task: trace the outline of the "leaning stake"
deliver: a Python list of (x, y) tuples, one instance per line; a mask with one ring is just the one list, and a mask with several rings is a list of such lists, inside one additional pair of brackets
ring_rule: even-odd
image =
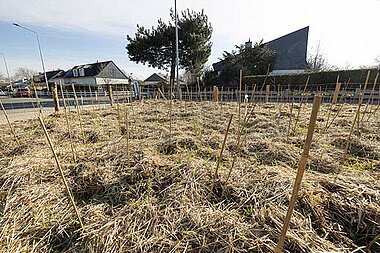
[(18, 145), (20, 145), (19, 141), (15, 133), (14, 128), (13, 128), (11, 123), (6, 112), (4, 107), (1, 101), (0, 100), (0, 104), (2, 109), (7, 121), (10, 128), (11, 132), (13, 135)]
[(56, 153), (53, 146), (52, 142), (49, 136), (42, 118), (39, 116), (38, 118), (43, 129), (45, 135), (55, 159), (56, 163), (60, 173), (61, 178), (63, 182), (68, 196), (74, 209), (80, 224), (81, 228), (84, 229), (84, 225), (83, 225), (81, 217), (76, 205), (73, 197), (69, 187), (68, 185), (62, 169)]
[(321, 101), (321, 96), (317, 94), (314, 98), (314, 101), (307, 134), (306, 140), (304, 145), (304, 149), (299, 162), (298, 170), (294, 185), (293, 190), (288, 209), (284, 223), (279, 241), (275, 249), (274, 253), (279, 253), (282, 251), (285, 238), (286, 234), (295, 205), (302, 179), (304, 173), (308, 158), (313, 136), (314, 130), (316, 123), (317, 116)]
[(223, 152), (225, 147), (226, 142), (229, 130), (233, 116), (233, 114), (231, 114), (228, 124), (225, 134), (224, 138), (220, 152), (220, 153), (217, 159), (217, 163), (216, 168), (214, 174), (213, 181), (211, 187), (211, 192), (212, 194), (215, 183), (216, 179), (218, 176), (218, 171), (220, 164), (221, 161), (223, 156)]

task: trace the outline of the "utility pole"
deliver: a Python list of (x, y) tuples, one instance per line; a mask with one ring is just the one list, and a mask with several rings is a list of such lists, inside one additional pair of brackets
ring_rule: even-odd
[(12, 85), (12, 83), (10, 77), (8, 68), (5, 56), (3, 53), (0, 53), (3, 57), (4, 62), (7, 74), (7, 75), (9, 82), (11, 91), (13, 90)]

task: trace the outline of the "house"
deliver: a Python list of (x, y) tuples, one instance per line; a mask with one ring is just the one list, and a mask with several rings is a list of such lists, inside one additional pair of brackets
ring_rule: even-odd
[(267, 43), (268, 48), (275, 51), (277, 55), (276, 63), (273, 70), (272, 74), (284, 74), (299, 73), (304, 72), (307, 68), (307, 49), (309, 28), (308, 26), (301, 29), (288, 34), (273, 40)]
[[(306, 60), (307, 56), (307, 48), (308, 40), (309, 26), (303, 28), (285, 35), (273, 40), (266, 43), (268, 48), (275, 51), (277, 55), (276, 63), (271, 74), (284, 74), (299, 73), (304, 72), (307, 68), (307, 64)], [(213, 64), (213, 69), (218, 77), (223, 68), (223, 61), (220, 61)], [(252, 46), (252, 44), (250, 41), (245, 44), (247, 46)]]
[(101, 87), (108, 84), (129, 84), (130, 82), (129, 78), (119, 69), (113, 61), (106, 61), (102, 62), (99, 62), (79, 65), (75, 66), (66, 72), (63, 78), (65, 85), (69, 85), (73, 83), (78, 86), (88, 87), (89, 85), (94, 86)]
[[(55, 70), (46, 72), (46, 76), (48, 81), (49, 86), (50, 86), (55, 83), (59, 84), (59, 81), (61, 81), (63, 85), (63, 76), (66, 72), (63, 70), (61, 69), (57, 69), (59, 70)], [(46, 88), (45, 76), (44, 73), (39, 73), (39, 75), (33, 77), (34, 85), (35, 85), (37, 90), (42, 90)]]
[(153, 87), (167, 87), (169, 83), (167, 78), (161, 74), (159, 73), (154, 73), (146, 79), (144, 81), (144, 86)]

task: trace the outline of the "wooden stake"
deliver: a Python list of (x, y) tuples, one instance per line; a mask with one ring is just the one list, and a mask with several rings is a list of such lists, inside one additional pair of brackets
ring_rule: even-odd
[(303, 93), (301, 95), (301, 99), (297, 114), (295, 121), (295, 123), (293, 129), (293, 134), (296, 130), (300, 114), (301, 108), (303, 104), (304, 98), (303, 94), (305, 93), (310, 79), (310, 77), (309, 75), (305, 84), (305, 86), (303, 90)]
[(336, 104), (338, 99), (341, 86), (341, 83), (339, 81), (339, 76), (338, 74), (337, 78), (335, 90), (332, 101), (333, 106), (334, 105)]
[(18, 145), (20, 145), (20, 143), (16, 135), (13, 127), (11, 123), (4, 107), (1, 101), (0, 100), (0, 104), (6, 119), (10, 128), (12, 135), (13, 135), (15, 140)]
[(127, 142), (127, 158), (129, 161), (129, 128), (128, 107), (126, 103), (125, 106), (125, 123), (124, 121), (125, 125), (126, 134)]
[(107, 84), (108, 94), (108, 95), (110, 102), (111, 107), (113, 107), (113, 101), (112, 90), (112, 86), (111, 84)]
[(368, 70), (368, 71), (365, 83), (364, 88), (362, 92), (361, 96), (358, 103), (358, 107), (352, 124), (350, 130), (343, 156), (343, 162), (345, 162), (348, 150), (351, 143), (351, 138), (355, 125), (355, 123), (359, 120), (360, 116), (360, 112), (361, 106), (364, 96), (365, 90), (366, 90), (370, 75), (370, 70)]
[[(374, 93), (377, 82), (379, 76), (379, 72), (378, 72), (375, 78), (372, 90), (371, 91), (370, 97), (367, 102), (364, 110), (363, 115), (361, 119), (361, 122), (363, 122), (364, 117), (367, 111), (367, 109), (369, 105), (369, 104), (371, 100), (371, 104), (372, 102)], [(368, 119), (370, 116), (369, 114)]]
[(54, 83), (51, 87), (53, 98), (55, 113), (58, 113), (60, 111), (59, 106), (58, 96), (57, 91), (57, 86), (55, 82)]
[(60, 82), (60, 89), (63, 102), (65, 116), (66, 124), (69, 136), (71, 149), (72, 151), (72, 153), (74, 164), (78, 163), (76, 161), (76, 154), (74, 146), (72, 139), (71, 130), (67, 113), (67, 110), (66, 103), (63, 91), (63, 89), (61, 81)]
[(265, 103), (268, 103), (269, 99), (270, 85), (266, 85), (266, 90), (265, 99)]
[(121, 133), (121, 119), (120, 110), (119, 103), (118, 88), (117, 83), (115, 87), (116, 93), (116, 102), (117, 112), (118, 118), (117, 116), (119, 130)]
[(212, 194), (214, 188), (215, 182), (218, 177), (218, 171), (220, 164), (221, 160), (222, 162), (223, 153), (225, 146), (228, 134), (228, 133), (231, 123), (233, 116), (233, 114), (231, 114), (230, 117), (225, 134), (221, 149), (219, 155), (217, 159), (216, 169), (215, 170), (213, 179), (211, 187), (210, 194)]
[(242, 79), (243, 71), (244, 70), (240, 69), (240, 73), (239, 88), (239, 92), (238, 107), (238, 120), (240, 126), (241, 120), (241, 103), (242, 87)]
[(299, 162), (298, 170), (293, 189), (292, 195), (289, 204), (288, 210), (285, 219), (280, 238), (276, 248), (274, 252), (279, 253), (282, 251), (286, 235), (290, 222), (291, 217), (294, 209), (300, 187), (307, 162), (312, 141), (314, 130), (321, 101), (321, 96), (317, 94), (314, 98), (314, 101), (307, 134), (306, 140), (304, 145), (304, 149)]
[(78, 209), (75, 203), (74, 198), (71, 192), (65, 177), (64, 173), (62, 169), (58, 158), (56, 152), (54, 148), (51, 140), (47, 131), (44, 123), (42, 118), (40, 117), (38, 117), (39, 120), (42, 127), (47, 140), (54, 157), (57, 166), (62, 180), (64, 184), (66, 191), (67, 194), (74, 209), (81, 227), (83, 229), (84, 229), (84, 225), (83, 225), (81, 217)]
[(92, 92), (91, 85), (87, 86), (89, 87), (90, 96), (91, 102), (93, 109), (93, 111), (95, 111), (95, 107), (92, 95)]
[(81, 133), (83, 138), (83, 143), (85, 140), (85, 138), (84, 133), (82, 120), (79, 106), (78, 99), (77, 97), (75, 88), (74, 83), (71, 83), (71, 85), (73, 90), (76, 106), (76, 112), (77, 112), (80, 124)]
[(218, 102), (219, 92), (218, 87), (217, 86), (213, 86), (213, 102)]
[[(286, 140), (287, 144), (289, 142), (289, 138), (291, 126), (292, 118), (293, 109), (294, 101), (294, 90), (292, 93), (292, 100), (290, 109), (289, 120), (287, 133)], [(289, 91), (290, 93), (290, 90)]]
[(36, 89), (33, 78), (32, 77), (31, 83), (34, 91), (36, 103), (39, 109), (39, 112), (41, 116), (42, 114), (42, 109), (39, 99)]

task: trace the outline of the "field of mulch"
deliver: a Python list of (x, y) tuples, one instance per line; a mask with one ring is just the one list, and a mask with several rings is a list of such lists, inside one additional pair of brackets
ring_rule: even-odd
[[(260, 252), (273, 252), (279, 238), (289, 202), (300, 156), (302, 152), (312, 105), (302, 105), (298, 122), (295, 126), (299, 104), (295, 104), (291, 112), (289, 105), (263, 104), (256, 106), (242, 133), (240, 147), (237, 147), (239, 120), (237, 103), (185, 102), (147, 101), (143, 104), (136, 102), (99, 110), (86, 109), (81, 112), (82, 132), (78, 115), (72, 110), (68, 117), (71, 128), (69, 135), (64, 113), (44, 117), (44, 121), (83, 221), (82, 230), (68, 198), (52, 153), (38, 119), (14, 122), (13, 126), (20, 144), (15, 143), (5, 119), (0, 126), (0, 252)], [(380, 252), (380, 242), (373, 239), (380, 234), (380, 130), (379, 114), (374, 106), (369, 106), (363, 120), (354, 129), (347, 158), (343, 160), (345, 147), (356, 110), (354, 105), (335, 106), (321, 105), (306, 171), (284, 246), (284, 252), (376, 252)], [(214, 189), (210, 190), (218, 157), (231, 113), (233, 118)], [(248, 110), (243, 103), (240, 112), (241, 121)], [(73, 160), (71, 144), (73, 144), (76, 156), (76, 164)], [(230, 167), (235, 156), (237, 161)], [(331, 126), (326, 128), (333, 119)]]

